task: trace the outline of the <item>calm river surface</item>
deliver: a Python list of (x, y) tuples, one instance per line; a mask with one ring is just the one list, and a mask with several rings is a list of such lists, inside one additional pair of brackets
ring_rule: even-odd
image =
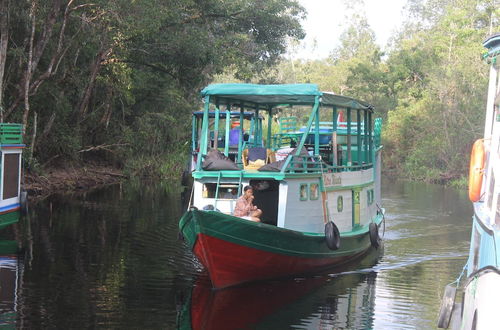
[(63, 329), (75, 328), (186, 329), (368, 329), (435, 329), (441, 296), (445, 285), (454, 280), (461, 271), (467, 258), (472, 210), (466, 192), (432, 185), (384, 180), (383, 205), (386, 209), (385, 243), (383, 251), (375, 251), (359, 262), (346, 268), (312, 277), (267, 282), (212, 292), (202, 267), (177, 237), (177, 222), (182, 212), (180, 187), (149, 184), (128, 184), (110, 187), (78, 196), (55, 196), (32, 207), (28, 218), (0, 231), (0, 326), (36, 329), (40, 328)]

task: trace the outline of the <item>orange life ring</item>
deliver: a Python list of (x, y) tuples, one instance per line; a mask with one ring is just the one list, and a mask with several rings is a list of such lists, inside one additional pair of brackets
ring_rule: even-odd
[(483, 139), (480, 139), (475, 141), (472, 149), (471, 156), (469, 174), (469, 198), (472, 202), (476, 202), (480, 200), (483, 177), (484, 166), (485, 158), (485, 153)]

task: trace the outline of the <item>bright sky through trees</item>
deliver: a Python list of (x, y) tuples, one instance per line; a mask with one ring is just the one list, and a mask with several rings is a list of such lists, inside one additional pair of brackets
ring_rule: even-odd
[[(308, 13), (307, 18), (303, 23), (304, 28), (307, 34), (306, 38), (297, 49), (290, 51), (293, 58), (321, 59), (327, 57), (332, 50), (338, 45), (339, 36), (347, 25), (346, 17), (349, 13), (345, 6), (344, 1), (340, 0), (299, 0), (300, 4), (305, 7)], [(394, 30), (395, 30), (402, 24), (403, 18), (402, 10), (407, 0), (364, 0), (365, 6), (364, 10), (369, 23), (371, 27), (375, 32), (378, 44), (383, 48)]]

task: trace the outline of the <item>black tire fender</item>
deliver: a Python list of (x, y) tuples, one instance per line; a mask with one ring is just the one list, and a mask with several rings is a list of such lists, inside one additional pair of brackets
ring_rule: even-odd
[(372, 223), (369, 224), (369, 233), (371, 245), (375, 248), (378, 248), (380, 245), (380, 239), (379, 232), (377, 224), (372, 222)]
[[(458, 289), (450, 284), (445, 287), (444, 297), (443, 295), (440, 307), (437, 326), (440, 328), (447, 329), (449, 325), (453, 310), (455, 303), (456, 290)], [(476, 317), (476, 315), (473, 316)]]
[(335, 250), (339, 249), (340, 245), (340, 235), (339, 231), (337, 227), (332, 221), (328, 221), (325, 226), (325, 237), (326, 243), (329, 249), (334, 250)]

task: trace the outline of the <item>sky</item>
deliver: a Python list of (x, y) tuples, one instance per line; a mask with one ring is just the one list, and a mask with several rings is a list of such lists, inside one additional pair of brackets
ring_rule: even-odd
[[(292, 58), (321, 59), (327, 57), (330, 53), (339, 43), (339, 38), (344, 29), (348, 25), (345, 21), (347, 12), (344, 5), (344, 1), (340, 0), (299, 0), (300, 4), (308, 11), (307, 19), (302, 23), (307, 35), (298, 48), (289, 52)], [(364, 0), (366, 16), (371, 27), (376, 32), (377, 43), (384, 48), (393, 31), (400, 27), (403, 21), (403, 16), (402, 11), (407, 0)]]

